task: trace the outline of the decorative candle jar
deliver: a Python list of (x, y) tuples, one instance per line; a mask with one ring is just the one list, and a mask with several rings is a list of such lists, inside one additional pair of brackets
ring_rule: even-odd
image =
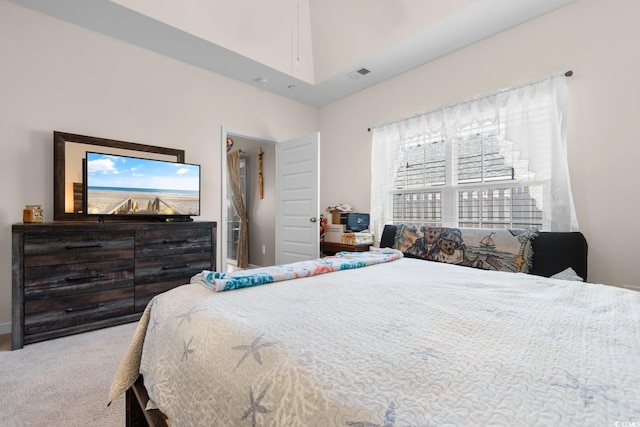
[(26, 205), (23, 211), (23, 223), (42, 223), (44, 219), (43, 209), (42, 211), (41, 205)]

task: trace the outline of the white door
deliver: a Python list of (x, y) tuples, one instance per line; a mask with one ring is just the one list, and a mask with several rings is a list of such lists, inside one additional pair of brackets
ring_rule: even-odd
[(277, 265), (318, 258), (319, 254), (319, 149), (320, 137), (318, 132), (308, 135), (277, 143), (276, 148), (276, 208), (275, 259)]

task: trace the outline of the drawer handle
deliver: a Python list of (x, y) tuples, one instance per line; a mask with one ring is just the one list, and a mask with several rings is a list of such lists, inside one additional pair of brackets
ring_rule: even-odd
[(104, 278), (106, 274), (101, 273), (99, 274), (86, 276), (76, 277), (69, 277), (65, 278), (66, 281), (71, 282), (88, 280)]
[(90, 310), (100, 308), (104, 306), (104, 303), (96, 303), (98, 304), (81, 305), (79, 306), (69, 307), (65, 309), (65, 312), (70, 313), (80, 311)]
[(190, 263), (186, 263), (183, 265), (173, 265), (175, 266), (166, 265), (162, 266), (162, 270), (177, 269), (190, 267)]
[(167, 239), (161, 241), (164, 244), (172, 244), (187, 243), (191, 243), (192, 241), (191, 239), (177, 240), (165, 240)]
[(97, 243), (99, 244), (80, 245), (67, 245), (66, 244), (65, 249), (76, 249), (95, 248), (100, 248), (104, 246), (104, 244), (102, 243)]

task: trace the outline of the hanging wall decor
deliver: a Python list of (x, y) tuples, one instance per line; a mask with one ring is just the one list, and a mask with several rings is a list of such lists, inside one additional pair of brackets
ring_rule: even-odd
[(226, 151), (229, 152), (233, 145), (233, 140), (231, 138), (227, 138), (226, 141)]
[(263, 193), (263, 183), (262, 166), (262, 162), (263, 154), (264, 154), (261, 148), (260, 147), (260, 151), (258, 153), (258, 194), (260, 199), (263, 199), (264, 194)]

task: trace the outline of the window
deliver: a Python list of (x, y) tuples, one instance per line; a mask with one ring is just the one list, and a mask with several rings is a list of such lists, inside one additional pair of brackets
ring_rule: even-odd
[[(441, 131), (428, 135), (424, 133), (417, 137), (400, 140), (402, 155), (395, 177), (395, 190), (393, 194), (393, 222), (443, 226), (443, 218), (455, 218), (456, 225), (463, 227), (488, 228), (542, 227), (542, 213), (529, 193), (529, 185), (523, 185), (519, 179), (521, 174), (527, 175), (526, 165), (516, 173), (516, 167), (505, 158), (506, 143), (501, 139), (505, 129), (495, 123), (486, 123), (482, 126), (473, 123), (454, 133), (450, 143), (456, 147), (447, 155), (447, 138)], [(443, 211), (442, 199), (445, 193), (457, 198), (457, 204), (446, 203), (443, 209), (453, 209), (452, 213)], [(448, 170), (456, 170), (455, 179), (447, 180)]]
[(554, 76), (542, 81), (475, 99), (373, 129), (372, 170), (382, 172), (372, 174), (371, 213), (374, 230), (379, 234), (384, 223), (393, 223), (484, 228), (522, 228), (533, 227), (555, 231), (577, 229), (569, 182), (564, 133), (565, 104), (564, 76)]

